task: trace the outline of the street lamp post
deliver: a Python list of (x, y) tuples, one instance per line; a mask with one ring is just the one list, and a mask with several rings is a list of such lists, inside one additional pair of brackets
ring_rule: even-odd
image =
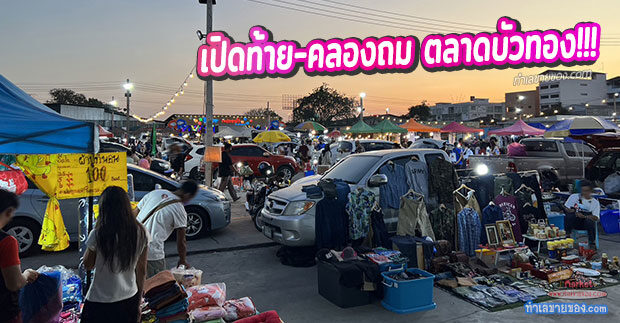
[(614, 92), (614, 117), (613, 119), (615, 123), (617, 116), (617, 108), (616, 104), (617, 104), (616, 102), (620, 94), (616, 92), (615, 94)]
[(110, 109), (111, 117), (111, 121), (110, 128), (113, 132), (114, 124), (115, 111), (118, 106), (118, 102), (115, 100), (114, 96), (112, 96), (112, 100), (109, 103), (110, 107), (111, 106), (113, 107)]
[(365, 92), (362, 92), (359, 94), (360, 98), (360, 109), (359, 120), (362, 121), (363, 121), (363, 115), (364, 111), (363, 100), (365, 98), (366, 94)]
[(127, 79), (125, 84), (123, 84), (124, 89), (126, 90), (125, 94), (126, 100), (126, 142), (128, 145), (129, 141), (129, 134), (130, 114), (130, 103), (131, 91), (133, 88), (133, 84)]

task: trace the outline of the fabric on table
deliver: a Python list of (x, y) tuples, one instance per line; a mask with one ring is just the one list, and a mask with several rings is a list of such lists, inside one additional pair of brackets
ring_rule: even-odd
[(488, 242), (486, 231), (484, 229), (487, 224), (494, 224), (498, 221), (504, 220), (502, 209), (496, 205), (489, 205), (483, 209), (482, 214), (481, 224), (482, 224), (481, 236), (480, 240), (482, 244), (487, 244)]
[(492, 201), (494, 197), (494, 175), (486, 175), (475, 178), (477, 177), (467, 179), (463, 181), (463, 185), (464, 184), (475, 191), (475, 196), (481, 208), (488, 205)]
[(370, 231), (371, 214), (375, 206), (378, 206), (378, 197), (371, 191), (363, 189), (358, 189), (351, 191), (348, 195), (348, 201), (346, 208), (349, 218), (349, 236), (351, 240), (355, 240), (366, 237)]
[(473, 191), (468, 191), (465, 196), (459, 192), (454, 192), (454, 207), (457, 214), (465, 208), (472, 208), (477, 214), (481, 215), (481, 209), (479, 204)]
[(437, 203), (447, 205), (453, 202), (452, 192), (458, 187), (458, 178), (453, 164), (448, 161), (441, 158), (437, 158), (430, 163), (429, 170), (429, 187), (431, 196), (437, 197)]
[(422, 235), (431, 237), (435, 241), (435, 237), (429, 217), (427, 213), (423, 197), (419, 196), (409, 197), (409, 194), (401, 197), (397, 230), (397, 235), (405, 235), (416, 236), (416, 229), (419, 229)]
[(480, 222), (479, 216), (473, 208), (465, 208), (457, 214), (458, 236), (458, 244), (459, 250), (471, 257), (475, 256), (475, 250), (478, 246), (480, 242), (481, 223)]
[(421, 193), (428, 200), (429, 194), (428, 167), (426, 163), (418, 160), (410, 160), (405, 165), (405, 171), (408, 187), (410, 189), (412, 189), (416, 192)]
[(449, 242), (452, 248), (456, 247), (455, 246), (454, 234), (455, 232), (455, 215), (454, 210), (446, 207), (441, 204), (439, 207), (431, 211), (429, 217), (433, 231), (437, 240), (445, 240)]
[(183, 299), (168, 306), (157, 311), (156, 313), (156, 317), (161, 318), (172, 316), (176, 315), (180, 313), (186, 313), (189, 305), (188, 299), (186, 298)]
[(391, 164), (393, 165), (388, 164), (384, 165), (379, 169), (379, 173), (387, 176), (388, 180), (388, 184), (380, 186), (380, 205), (382, 209), (388, 208), (399, 209), (400, 197), (405, 194), (408, 190), (404, 167), (398, 164)]
[(346, 246), (348, 233), (348, 218), (346, 210), (346, 206), (350, 189), (348, 184), (342, 181), (334, 181), (337, 198), (333, 199), (326, 195), (323, 199), (318, 202), (316, 206), (315, 223), (315, 243), (318, 249), (323, 248), (335, 249), (340, 250)]
[(510, 195), (514, 193), (513, 183), (511, 178), (506, 176), (499, 176), (495, 178), (494, 183), (494, 196), (499, 196), (502, 192), (502, 188), (505, 193)]
[(517, 207), (517, 201), (515, 197), (511, 195), (503, 196), (504, 195), (499, 195), (495, 198), (495, 202), (502, 210), (505, 220), (509, 220), (511, 225), (516, 242), (523, 241), (522, 234), (520, 223), (520, 219)]
[(152, 297), (157, 294), (165, 291), (177, 283), (173, 275), (170, 271), (166, 270), (161, 272), (150, 278), (145, 281), (144, 288), (145, 297), (147, 298)]

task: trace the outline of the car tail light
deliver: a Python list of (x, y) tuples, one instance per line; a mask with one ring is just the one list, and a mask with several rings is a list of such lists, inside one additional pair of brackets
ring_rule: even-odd
[(192, 156), (188, 154), (187, 156), (186, 154), (186, 159), (185, 160), (186, 162), (194, 158)]
[(466, 159), (465, 163), (465, 167), (468, 168), (469, 168), (470, 164), (470, 160), (468, 159)]
[(518, 171), (516, 164), (513, 162), (509, 162), (507, 167), (507, 171), (510, 172), (517, 173)]

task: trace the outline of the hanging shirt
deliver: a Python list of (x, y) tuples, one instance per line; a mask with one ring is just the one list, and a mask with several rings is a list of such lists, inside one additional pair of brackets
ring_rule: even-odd
[(405, 164), (405, 175), (406, 173), (408, 187), (416, 192), (421, 193), (427, 200), (429, 196), (428, 183), (428, 167), (426, 163), (421, 161), (411, 160)]
[(429, 219), (430, 219), (432, 229), (434, 233), (437, 240), (448, 240), (454, 248), (455, 217), (455, 214), (453, 209), (444, 206), (440, 206), (430, 211)]
[[(498, 221), (504, 220), (503, 211), (499, 206), (495, 205), (489, 205), (483, 209), (482, 214), (481, 223), (483, 228), (488, 224), (494, 224)], [(488, 244), (487, 235), (484, 229), (481, 232), (481, 238), (480, 240), (482, 244)]]
[(379, 173), (387, 176), (388, 180), (387, 184), (380, 186), (380, 205), (382, 209), (388, 208), (399, 209), (400, 205), (400, 197), (407, 193), (408, 189), (406, 179), (405, 171), (403, 166), (396, 164), (386, 164), (379, 169)]
[(370, 228), (370, 220), (371, 214), (375, 205), (378, 205), (378, 198), (373, 192), (362, 189), (352, 190), (348, 195), (348, 201), (346, 208), (349, 218), (349, 235), (351, 240), (356, 240), (367, 236)]
[(438, 196), (438, 204), (451, 204), (453, 201), (453, 191), (458, 187), (458, 178), (453, 164), (441, 158), (438, 158), (431, 162), (429, 169), (429, 188), (432, 196)]
[(459, 250), (471, 257), (475, 256), (475, 251), (480, 243), (480, 238), (481, 226), (479, 216), (472, 208), (466, 208), (457, 214), (458, 234), (458, 244)]
[(435, 242), (435, 237), (429, 217), (427, 213), (425, 204), (422, 196), (414, 196), (412, 197), (408, 194), (401, 197), (401, 201), (397, 227), (397, 235), (403, 235), (416, 236), (416, 229), (419, 229), (422, 236), (428, 236)]
[(517, 207), (517, 201), (515, 197), (510, 195), (507, 196), (499, 195), (495, 199), (495, 204), (499, 206), (502, 210), (505, 219), (510, 221), (513, 232), (516, 242), (522, 241), (522, 233), (520, 225), (520, 220)]

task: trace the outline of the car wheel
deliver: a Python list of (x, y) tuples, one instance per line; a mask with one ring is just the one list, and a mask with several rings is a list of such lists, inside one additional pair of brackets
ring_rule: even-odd
[(279, 167), (277, 171), (282, 177), (285, 181), (291, 180), (294, 175), (294, 169), (291, 167), (287, 165), (286, 165)]
[(202, 181), (204, 177), (204, 174), (201, 172), (200, 171), (198, 167), (194, 167), (190, 172), (189, 174), (189, 178), (195, 181)]
[(18, 242), (19, 252), (21, 258), (33, 255), (39, 252), (41, 247), (37, 243), (40, 233), (40, 225), (32, 220), (21, 218), (14, 218), (7, 226), (5, 229), (7, 233), (15, 237)]
[(210, 224), (208, 215), (206, 211), (198, 207), (190, 206), (186, 207), (187, 219), (186, 236), (187, 240), (193, 240), (197, 239), (203, 235), (209, 230)]

